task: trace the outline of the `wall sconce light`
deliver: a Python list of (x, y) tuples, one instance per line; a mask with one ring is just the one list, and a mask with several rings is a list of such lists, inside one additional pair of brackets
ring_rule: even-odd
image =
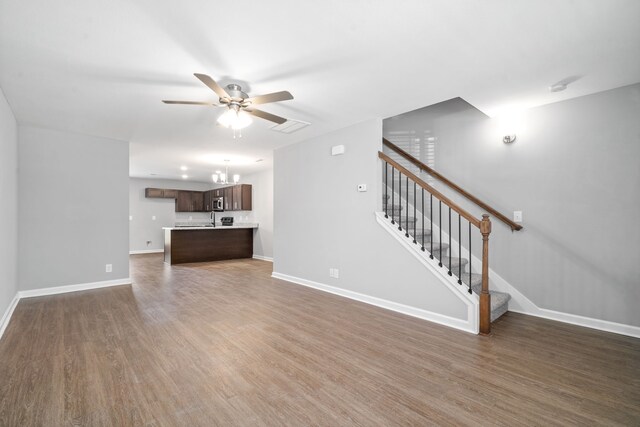
[(503, 111), (497, 118), (496, 137), (501, 137), (503, 144), (511, 144), (515, 142), (517, 138), (516, 134), (521, 133), (522, 127), (522, 110), (513, 108)]
[(509, 144), (515, 142), (516, 138), (516, 136), (515, 134), (511, 134), (509, 135), (505, 135), (502, 140), (503, 142), (504, 143)]

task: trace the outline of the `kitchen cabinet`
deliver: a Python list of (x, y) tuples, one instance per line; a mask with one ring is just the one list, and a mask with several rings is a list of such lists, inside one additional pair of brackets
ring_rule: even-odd
[(203, 203), (204, 199), (203, 192), (193, 191), (177, 190), (176, 208), (176, 212), (203, 212)]
[(153, 188), (146, 188), (145, 191), (145, 197), (148, 198), (163, 198), (163, 194), (164, 190), (163, 189)]
[(145, 198), (171, 198), (175, 199), (177, 196), (178, 190), (169, 189), (151, 188), (145, 188)]
[(206, 191), (203, 196), (204, 212), (208, 212), (212, 211), (212, 195), (213, 191)]
[(145, 197), (150, 198), (164, 198), (175, 199), (175, 212), (209, 212), (213, 210), (213, 203), (217, 197), (224, 197), (224, 211), (245, 211), (252, 210), (252, 186), (248, 184), (238, 184), (236, 185), (204, 191), (206, 192), (198, 191), (152, 188), (145, 188)]
[(224, 209), (225, 211), (229, 211), (233, 210), (233, 187), (226, 187), (221, 190), (223, 190), (224, 204)]
[(164, 190), (163, 198), (170, 198), (175, 199), (177, 198), (178, 190), (170, 189), (164, 189), (163, 192)]
[(252, 186), (248, 184), (240, 184), (232, 187), (233, 198), (232, 203), (232, 210), (237, 211), (241, 211), (252, 210)]

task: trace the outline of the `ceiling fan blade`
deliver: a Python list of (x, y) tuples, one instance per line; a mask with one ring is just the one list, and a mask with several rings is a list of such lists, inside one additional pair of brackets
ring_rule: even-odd
[(245, 102), (250, 102), (251, 105), (264, 104), (274, 102), (289, 100), (294, 99), (291, 93), (287, 91), (277, 92), (258, 96), (246, 99)]
[(202, 82), (211, 89), (221, 98), (230, 98), (227, 92), (220, 86), (209, 76), (204, 74), (194, 73), (194, 77), (195, 76)]
[(166, 104), (176, 104), (197, 105), (218, 106), (218, 104), (211, 103), (207, 102), (184, 101), (163, 100), (162, 102)]
[(261, 110), (252, 109), (252, 110), (248, 109), (244, 109), (246, 112), (257, 117), (274, 122), (278, 124), (282, 124), (286, 122), (288, 120), (286, 119), (281, 117), (270, 113), (265, 112)]

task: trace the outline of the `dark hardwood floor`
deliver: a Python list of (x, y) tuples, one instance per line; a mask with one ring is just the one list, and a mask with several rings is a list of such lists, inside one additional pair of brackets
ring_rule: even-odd
[(161, 254), (131, 256), (132, 285), (21, 300), (0, 343), (0, 426), (115, 425), (199, 426), (322, 425), (332, 426), (449, 425), (640, 425), (640, 340), (511, 313), (494, 324), (492, 337), (475, 336), (389, 311), (270, 278), (272, 264), (252, 259), (172, 266), (163, 265)]

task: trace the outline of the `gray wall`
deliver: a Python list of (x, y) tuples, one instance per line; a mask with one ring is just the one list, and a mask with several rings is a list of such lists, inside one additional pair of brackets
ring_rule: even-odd
[[(275, 150), (274, 158), (274, 272), (312, 281), (461, 319), (466, 319), (466, 306), (375, 221), (374, 213), (381, 206), (380, 171), (377, 152), (381, 147), (381, 120), (373, 120), (293, 145)], [(338, 156), (330, 156), (332, 145), (346, 145), (346, 154)], [(339, 268), (339, 279), (329, 277), (329, 268)], [(369, 192), (357, 193), (357, 184), (367, 184)]]
[[(145, 188), (149, 187), (158, 188), (170, 188), (188, 190), (204, 191), (214, 187), (210, 184), (186, 181), (155, 179), (129, 178), (129, 214), (131, 218), (129, 222), (129, 251), (152, 250), (163, 250), (164, 240), (163, 227), (173, 227), (177, 220), (187, 222), (189, 217), (195, 222), (209, 220), (209, 214), (195, 213), (175, 213), (175, 199), (145, 198)], [(148, 246), (146, 241), (152, 241)], [(156, 220), (151, 219), (155, 216)]]
[[(175, 212), (175, 203), (173, 199), (165, 199), (145, 198), (144, 189), (148, 187), (184, 189), (189, 190), (204, 191), (217, 187), (212, 184), (196, 182), (156, 179), (130, 178), (129, 191), (130, 226), (129, 243), (130, 251), (162, 250), (164, 237), (162, 227), (169, 227), (174, 226), (176, 222), (183, 223), (201, 223), (210, 221), (210, 213), (194, 213)], [(216, 213), (217, 222), (221, 216), (232, 216), (236, 222), (258, 222), (259, 226), (254, 235), (254, 254), (270, 258), (272, 257), (273, 221), (273, 169), (241, 177), (241, 183), (252, 184), (252, 211), (245, 211)]]
[(259, 222), (259, 227), (254, 235), (254, 255), (257, 255), (268, 258), (273, 258), (273, 205), (274, 201), (273, 168), (265, 171), (242, 177), (242, 182), (252, 185), (252, 212), (241, 212), (240, 215), (244, 215), (242, 221), (246, 221), (248, 216), (248, 222)]
[(18, 146), (16, 121), (1, 89), (0, 90), (0, 217), (0, 223), (4, 227), (0, 244), (0, 320), (18, 291), (17, 267), (18, 229)]
[[(499, 120), (489, 118), (473, 108), (460, 108), (461, 104), (440, 105), (437, 114), (429, 108), (384, 121), (384, 134), (391, 137), (399, 131), (415, 131), (418, 137), (428, 132), (437, 137), (435, 163), (436, 169), (510, 217), (514, 210), (523, 210), (524, 230), (515, 234), (495, 220), (490, 243), (491, 267), (539, 307), (599, 319), (640, 326), (640, 289), (636, 266), (640, 258), (640, 228), (636, 219), (640, 208), (640, 84), (621, 88), (527, 110), (522, 113), (516, 143), (508, 145), (503, 144)], [(482, 213), (461, 201), (476, 214)]]
[[(18, 128), (19, 146), (19, 254), (18, 258), (20, 290), (124, 279), (129, 277), (128, 242), (128, 143), (120, 141), (25, 126)], [(105, 264), (113, 264), (113, 272), (105, 273)]]

